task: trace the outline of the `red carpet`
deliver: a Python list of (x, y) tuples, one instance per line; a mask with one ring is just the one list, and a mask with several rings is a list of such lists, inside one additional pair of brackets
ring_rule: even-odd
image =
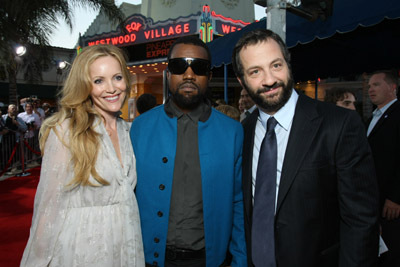
[(27, 171), (31, 175), (23, 177), (12, 177), (0, 182), (0, 267), (15, 267), (19, 266), (25, 246), (29, 236), (29, 230), (31, 223), (34, 197), (39, 179), (40, 171), (40, 166)]

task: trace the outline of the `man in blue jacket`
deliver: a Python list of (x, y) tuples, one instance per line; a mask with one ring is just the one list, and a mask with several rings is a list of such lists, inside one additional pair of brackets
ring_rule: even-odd
[(243, 211), (243, 204), (241, 184), (242, 171), (241, 167), (242, 155), (243, 129), (240, 123), (211, 108), (211, 104), (207, 99), (208, 84), (212, 76), (210, 69), (211, 57), (207, 46), (199, 38), (187, 36), (176, 40), (170, 49), (168, 56), (168, 69), (167, 74), (169, 89), (171, 95), (164, 105), (159, 106), (143, 114), (134, 120), (130, 134), (136, 158), (138, 180), (136, 190), (136, 195), (139, 206), (145, 254), (146, 266), (172, 266), (209, 267), (226, 266), (226, 257), (228, 250), (232, 255), (231, 266), (247, 266)]

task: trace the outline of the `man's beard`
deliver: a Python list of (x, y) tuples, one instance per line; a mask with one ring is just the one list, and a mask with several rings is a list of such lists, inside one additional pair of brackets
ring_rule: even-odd
[[(179, 86), (175, 92), (173, 93), (170, 91), (174, 102), (177, 106), (183, 109), (192, 110), (196, 108), (199, 104), (203, 102), (206, 97), (206, 92), (202, 92), (197, 85), (189, 82), (187, 82), (179, 85)], [(186, 96), (181, 93), (181, 87), (184, 87), (185, 84), (191, 84), (191, 86), (196, 88), (197, 92), (197, 94), (193, 94), (189, 96)]]
[[(274, 113), (284, 106), (290, 98), (293, 86), (293, 80), (289, 75), (287, 85), (283, 81), (275, 82), (272, 86), (259, 88), (255, 92), (248, 86), (243, 79), (243, 85), (257, 106), (267, 113)], [(272, 99), (277, 95), (268, 96), (268, 98), (261, 96), (261, 94), (275, 88), (279, 87), (282, 86), (282, 90), (279, 94), (278, 99)]]

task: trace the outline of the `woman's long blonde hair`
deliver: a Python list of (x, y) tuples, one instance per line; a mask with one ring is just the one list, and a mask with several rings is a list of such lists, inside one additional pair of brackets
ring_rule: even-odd
[[(52, 129), (71, 153), (71, 161), (74, 172), (74, 177), (68, 185), (73, 187), (81, 185), (85, 186), (89, 185), (94, 186), (89, 180), (90, 174), (101, 185), (110, 184), (98, 174), (95, 168), (100, 142), (100, 134), (94, 130), (96, 118), (101, 118), (101, 116), (96, 110), (93, 105), (90, 95), (92, 89), (89, 69), (92, 63), (97, 59), (101, 57), (110, 56), (114, 57), (121, 65), (122, 75), (126, 83), (128, 97), (130, 90), (130, 75), (126, 65), (125, 54), (118, 48), (111, 45), (97, 45), (93, 46), (85, 47), (72, 64), (70, 72), (60, 93), (59, 107), (59, 111), (47, 119), (41, 127), (40, 134), (40, 146), (42, 153), (49, 134)], [(62, 136), (57, 132), (56, 127), (61, 124), (69, 118), (69, 131), (68, 140), (63, 140)]]

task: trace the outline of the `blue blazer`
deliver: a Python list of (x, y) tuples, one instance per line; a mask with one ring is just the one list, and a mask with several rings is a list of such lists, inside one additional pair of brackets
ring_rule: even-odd
[[(228, 248), (233, 257), (231, 266), (247, 266), (243, 211), (243, 199), (241, 183), (242, 179), (242, 158), (243, 130), (241, 124), (213, 109), (211, 115), (207, 121), (198, 123), (198, 141), (202, 181), (202, 185), (204, 226), (206, 250), (206, 265), (212, 267), (219, 266), (224, 262)], [(164, 266), (170, 203), (177, 138), (177, 117), (169, 118), (164, 110), (163, 104), (139, 116), (132, 124), (130, 134), (135, 155), (138, 180), (136, 190), (136, 195), (139, 207), (146, 262), (152, 264), (156, 262), (158, 266)]]

